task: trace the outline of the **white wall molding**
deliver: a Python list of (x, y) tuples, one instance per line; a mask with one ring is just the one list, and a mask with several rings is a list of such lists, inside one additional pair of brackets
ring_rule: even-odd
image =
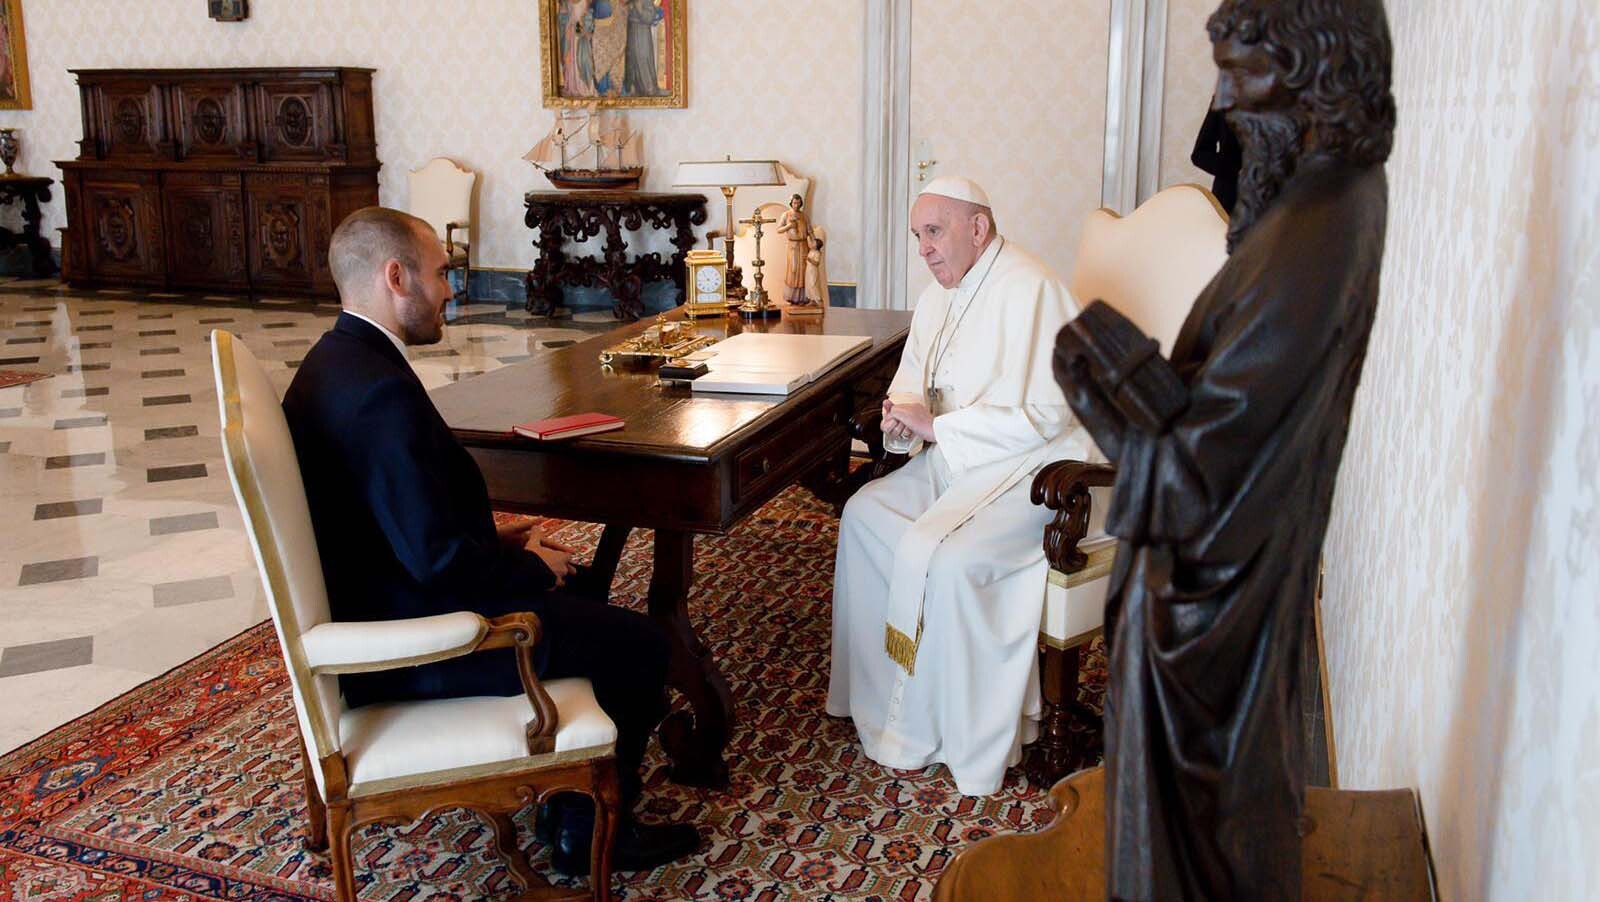
[(857, 306), (869, 308), (906, 309), (905, 267), (909, 201), (908, 169), (909, 165), (911, 32), (911, 0), (874, 0), (864, 5), (862, 133), (863, 137), (860, 198), (861, 222)]
[(1107, 71), (1105, 146), (1102, 185), (1102, 205), (1124, 215), (1157, 190), (1161, 155), (1162, 107), (1164, 87), (1167, 0), (1111, 0)]

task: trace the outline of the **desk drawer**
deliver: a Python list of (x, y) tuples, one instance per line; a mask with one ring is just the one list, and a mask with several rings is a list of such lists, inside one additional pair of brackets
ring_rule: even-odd
[(846, 397), (836, 397), (827, 400), (808, 411), (773, 435), (746, 449), (736, 453), (734, 463), (734, 500), (738, 502), (767, 487), (774, 480), (789, 480), (808, 465), (822, 462), (818, 452), (830, 445), (849, 440), (846, 425), (848, 417)]

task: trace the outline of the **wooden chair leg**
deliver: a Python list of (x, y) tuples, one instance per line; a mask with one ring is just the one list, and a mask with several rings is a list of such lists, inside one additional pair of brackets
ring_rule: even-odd
[(1025, 770), (1034, 785), (1051, 786), (1083, 763), (1076, 760), (1086, 754), (1093, 755), (1093, 749), (1084, 747), (1084, 743), (1075, 739), (1071, 727), (1073, 720), (1083, 715), (1077, 702), (1078, 674), (1081, 661), (1081, 646), (1063, 650), (1046, 644), (1041, 654), (1040, 674), (1043, 705), (1040, 727), (1041, 734), (1026, 763)]
[(326, 808), (319, 792), (303, 738), (300, 743), (300, 756), (304, 782), (305, 804), (308, 822), (306, 834), (302, 843), (306, 849), (316, 852), (326, 852), (328, 848), (328, 829)]
[(353, 830), (349, 816), (349, 807), (337, 804), (328, 810), (327, 830), (330, 847), (330, 861), (334, 879), (337, 902), (357, 902), (354, 877), (354, 862), (350, 840)]
[(511, 814), (492, 812), (479, 812), (490, 821), (494, 829), (497, 850), (504, 861), (513, 879), (521, 886), (524, 893), (531, 893), (538, 889), (547, 888), (549, 884), (538, 877), (529, 863), (519, 844), (517, 828)]
[(596, 763), (594, 804), (595, 810), (594, 831), (592, 835), (590, 879), (593, 899), (597, 902), (607, 902), (611, 899), (610, 882), (612, 852), (621, 818), (619, 780), (614, 761)]

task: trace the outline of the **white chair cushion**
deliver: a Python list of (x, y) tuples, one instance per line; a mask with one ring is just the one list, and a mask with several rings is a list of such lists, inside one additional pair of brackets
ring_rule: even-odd
[(528, 756), (526, 742), (526, 726), (534, 716), (527, 696), (475, 697), (372, 705), (345, 711), (340, 720), (341, 744), (346, 756), (351, 797), (453, 781), (464, 777), (516, 772), (564, 760), (579, 760), (612, 753), (617, 733), (615, 726), (596, 701), (588, 679), (570, 678), (542, 683), (560, 713), (553, 754)]
[(322, 623), (303, 633), (301, 639), (307, 665), (318, 673), (356, 673), (388, 669), (401, 665), (414, 665), (455, 657), (473, 649), (488, 631), (488, 623), (479, 615), (468, 610), (424, 617), (384, 621)]
[(1064, 648), (1081, 644), (1103, 627), (1109, 568), (1117, 543), (1113, 537), (1102, 535), (1097, 538), (1082, 540), (1077, 548), (1089, 556), (1089, 562), (1083, 569), (1069, 575), (1051, 569), (1046, 585), (1044, 610), (1040, 633), (1047, 643)]

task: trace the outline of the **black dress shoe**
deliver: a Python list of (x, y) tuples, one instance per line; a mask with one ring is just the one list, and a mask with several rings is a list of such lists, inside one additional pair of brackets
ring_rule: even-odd
[[(612, 871), (648, 871), (697, 851), (700, 843), (699, 831), (691, 824), (672, 824), (650, 825), (638, 823), (629, 817), (619, 826), (611, 859)], [(592, 814), (587, 818), (580, 815), (565, 817), (551, 852), (552, 867), (565, 876), (587, 875), (590, 870), (593, 825)]]

